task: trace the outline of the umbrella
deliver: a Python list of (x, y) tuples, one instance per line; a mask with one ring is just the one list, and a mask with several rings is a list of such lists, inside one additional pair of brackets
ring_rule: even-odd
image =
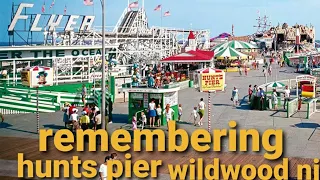
[(228, 44), (228, 46), (236, 49), (257, 49), (258, 47), (250, 43), (245, 42), (241, 41), (237, 41), (233, 40), (234, 41), (229, 41)]
[(268, 86), (265, 87), (270, 87), (274, 88), (281, 87), (285, 87), (286, 85), (280, 82), (272, 82), (266, 85)]
[(234, 60), (239, 58), (240, 56), (240, 59), (247, 59), (248, 57), (249, 56), (238, 51), (233, 48), (229, 47), (227, 47), (225, 48), (220, 51), (216, 53), (215, 54), (215, 58), (218, 59), (225, 59), (227, 56), (229, 59), (230, 60)]
[(232, 40), (234, 41), (229, 41), (218, 45), (214, 47), (213, 47), (212, 51), (213, 49), (215, 53), (221, 50), (221, 48), (232, 47), (230, 48), (239, 49), (258, 49), (258, 46), (252, 44), (247, 42), (242, 41), (238, 41)]

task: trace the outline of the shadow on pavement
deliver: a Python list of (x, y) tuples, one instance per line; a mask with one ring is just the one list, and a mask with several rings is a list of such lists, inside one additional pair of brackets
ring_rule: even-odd
[(299, 123), (292, 126), (295, 126), (293, 127), (304, 128), (308, 128), (312, 129), (320, 127), (320, 125), (316, 123)]
[(13, 128), (12, 129), (13, 125), (10, 124), (5, 122), (1, 122), (3, 123), (0, 123), (0, 129), (8, 129), (9, 130), (21, 132), (33, 134), (37, 134), (39, 133), (35, 132), (24, 130)]
[(57, 130), (62, 129), (66, 128), (63, 126), (53, 124), (47, 124), (42, 126), (44, 126), (44, 128), (55, 129), (59, 129)]
[(232, 106), (232, 104), (213, 104), (213, 106)]
[(128, 123), (128, 115), (126, 114), (113, 114), (112, 117), (112, 123)]

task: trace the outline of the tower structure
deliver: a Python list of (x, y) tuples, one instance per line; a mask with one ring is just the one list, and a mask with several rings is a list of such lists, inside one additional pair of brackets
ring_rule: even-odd
[(186, 51), (194, 50), (195, 51), (197, 47), (196, 39), (194, 34), (193, 31), (190, 31), (189, 35), (188, 36), (188, 46), (186, 47)]

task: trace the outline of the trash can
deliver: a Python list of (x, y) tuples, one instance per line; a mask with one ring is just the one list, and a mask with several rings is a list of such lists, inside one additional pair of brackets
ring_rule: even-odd
[(189, 82), (189, 86), (191, 89), (194, 85), (192, 80), (190, 80)]

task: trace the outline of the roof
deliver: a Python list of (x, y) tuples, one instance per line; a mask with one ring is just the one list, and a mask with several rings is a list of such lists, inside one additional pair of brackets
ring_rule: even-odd
[(209, 67), (210, 68), (206, 68), (195, 70), (199, 73), (224, 73), (224, 71), (220, 69), (217, 69)]
[(185, 63), (202, 62), (211, 62), (214, 57), (214, 53), (213, 51), (209, 51), (197, 50), (196, 51), (192, 50), (187, 52), (178, 54), (161, 60), (161, 62), (176, 62)]
[(190, 30), (189, 36), (188, 34), (188, 39), (195, 39), (195, 37), (192, 30), (191, 32)]

